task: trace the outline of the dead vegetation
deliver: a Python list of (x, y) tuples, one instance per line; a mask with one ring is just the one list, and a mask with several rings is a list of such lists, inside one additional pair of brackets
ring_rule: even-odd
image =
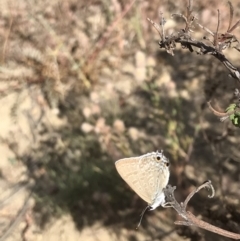
[[(239, 96), (233, 94), (239, 83), (238, 64), (240, 55), (237, 50), (239, 10), (237, 1), (231, 1), (232, 5), (217, 1), (194, 1), (186, 14), (186, 1), (150, 1), (104, 0), (74, 1), (9, 1), (1, 0), (0, 31), (1, 51), (0, 82), (1, 149), (2, 153), (1, 180), (2, 200), (9, 200), (1, 207), (2, 239), (14, 240), (60, 240), (60, 232), (64, 240), (131, 240), (182, 240), (186, 237), (192, 240), (227, 240), (214, 234), (185, 227), (176, 227), (173, 223), (177, 216), (173, 210), (163, 209), (147, 214), (139, 231), (135, 233), (135, 228), (145, 204), (126, 187), (115, 171), (114, 161), (122, 157), (138, 155), (162, 149), (171, 162), (171, 184), (177, 187), (176, 199), (182, 200), (197, 186), (210, 178), (217, 194), (211, 200), (200, 194), (188, 204), (190, 211), (202, 214), (201, 218), (214, 225), (236, 233), (240, 233), (239, 184), (239, 159), (240, 153), (238, 120)], [(158, 30), (161, 36), (160, 45), (162, 49), (158, 49), (159, 36), (146, 18), (159, 21), (159, 11), (163, 13)], [(24, 205), (29, 192), (32, 192), (27, 212)], [(220, 122), (216, 113), (224, 113), (224, 122)], [(12, 229), (23, 209), (20, 224)], [(177, 13), (175, 21), (170, 18), (172, 13)], [(17, 192), (19, 185), (24, 193)], [(173, 57), (165, 52), (175, 53)], [(208, 103), (211, 99), (211, 105), (209, 110)]]

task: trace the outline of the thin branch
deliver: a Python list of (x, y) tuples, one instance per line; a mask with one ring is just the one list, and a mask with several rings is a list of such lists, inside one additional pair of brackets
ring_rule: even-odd
[(209, 54), (213, 56), (219, 60), (230, 72), (230, 76), (236, 79), (240, 82), (240, 72), (225, 56), (221, 51), (229, 47), (230, 47), (233, 42), (237, 42), (237, 45), (232, 47), (240, 51), (240, 44), (236, 37), (232, 34), (230, 32), (236, 28), (240, 24), (240, 20), (231, 28), (232, 19), (231, 15), (233, 14), (231, 8), (231, 4), (229, 4), (230, 8), (230, 30), (229, 27), (227, 31), (223, 34), (219, 33), (220, 21), (220, 12), (218, 9), (218, 21), (216, 31), (214, 34), (212, 31), (198, 23), (195, 23), (200, 27), (213, 36), (213, 41), (210, 46), (201, 41), (198, 41), (192, 38), (190, 33), (194, 31), (190, 28), (192, 24), (196, 19), (192, 14), (191, 6), (193, 2), (189, 1), (189, 4), (187, 8), (187, 17), (182, 14), (172, 14), (172, 16), (177, 16), (182, 18), (185, 22), (185, 28), (175, 32), (168, 36), (164, 36), (164, 39), (162, 33), (163, 29), (163, 25), (161, 24), (162, 30), (160, 26), (148, 18), (148, 22), (149, 20), (158, 32), (162, 40), (159, 43), (160, 48), (164, 48), (169, 54), (174, 55), (173, 51), (174, 51), (176, 47), (176, 43), (181, 43), (182, 48), (186, 48), (193, 53), (193, 47), (199, 48), (198, 54)]
[(194, 215), (191, 212), (187, 211), (187, 213), (188, 221), (176, 221), (175, 224), (178, 225), (195, 226), (223, 236), (237, 240), (240, 240), (240, 234), (233, 233), (210, 224), (204, 221), (200, 220)]
[(0, 238), (0, 241), (4, 241), (13, 231), (18, 225), (22, 219), (23, 215), (25, 214), (29, 207), (29, 201), (32, 194), (32, 191), (26, 199), (21, 209), (15, 218), (16, 219), (12, 221), (8, 228), (5, 232)]
[(199, 27), (203, 29), (208, 33), (213, 36), (214, 36), (214, 33), (210, 30), (199, 23), (196, 23)]
[(203, 188), (207, 188), (206, 187), (211, 189), (212, 194), (207, 196), (210, 198), (213, 198), (215, 194), (215, 191), (212, 185), (211, 186), (211, 181), (207, 180), (209, 181), (207, 181), (193, 191), (188, 195), (183, 204), (184, 209), (186, 209), (188, 203), (193, 196)]
[(230, 33), (236, 29), (239, 25), (240, 24), (240, 20), (238, 20), (231, 28), (231, 30), (230, 28), (228, 32)]
[(162, 40), (165, 40), (164, 25), (166, 22), (166, 21), (163, 16), (163, 14), (164, 13), (160, 12), (160, 20), (161, 32)]
[(232, 4), (229, 0), (228, 2), (230, 14), (229, 19), (229, 25), (227, 31), (228, 32), (229, 32), (232, 24), (232, 22), (234, 11)]
[(166, 202), (164, 206), (165, 207), (170, 207), (174, 208), (177, 212), (184, 220), (182, 221), (175, 221), (175, 225), (195, 226), (218, 234), (227, 237), (237, 240), (240, 240), (240, 234), (234, 233), (220, 228), (206, 222), (199, 219), (189, 211), (186, 211), (187, 205), (190, 200), (194, 195), (196, 193), (202, 189), (205, 188), (210, 188), (212, 192), (213, 193), (207, 197), (211, 198), (214, 196), (215, 192), (213, 187), (211, 183), (211, 181), (207, 181), (191, 192), (188, 196), (184, 202), (179, 204), (176, 200), (174, 194), (176, 187), (173, 187), (169, 185), (164, 189), (165, 198)]
[(175, 13), (170, 15), (174, 18), (175, 17), (179, 17), (183, 19), (185, 22), (187, 27), (188, 22), (187, 17), (182, 14), (179, 13)]
[(4, 63), (5, 59), (6, 52), (7, 48), (8, 42), (12, 28), (13, 24), (13, 16), (11, 16), (9, 29), (8, 30), (6, 34), (6, 36), (3, 47), (2, 56), (2, 61), (1, 59), (2, 64)]
[(20, 184), (22, 185), (19, 184), (14, 187), (12, 191), (9, 195), (9, 196), (2, 200), (0, 200), (0, 209), (4, 207), (13, 197), (23, 189), (25, 188), (25, 189), (29, 186), (31, 185), (24, 183)]
[(216, 32), (214, 35), (214, 46), (218, 48), (219, 44), (218, 46), (218, 33), (220, 25), (220, 12), (218, 8), (217, 12), (218, 10), (218, 20)]
[[(219, 60), (229, 71), (231, 76), (232, 77), (236, 79), (240, 82), (240, 72), (237, 67), (233, 66), (231, 62), (220, 52), (215, 49), (214, 47), (207, 45), (204, 43), (200, 41), (180, 39), (179, 37), (179, 39), (175, 39), (175, 42), (182, 43), (180, 44), (186, 45), (188, 44), (199, 48), (200, 50), (199, 54), (205, 54), (203, 55), (209, 54), (213, 56)], [(160, 46), (161, 48), (161, 45)]]
[(151, 20), (152, 19), (147, 18), (148, 21), (152, 24), (159, 34), (162, 41), (164, 41), (164, 40), (161, 30), (160, 26)]
[(192, 12), (192, 0), (189, 0), (189, 5), (187, 7), (188, 13), (188, 15), (189, 17)]
[(116, 27), (119, 23), (130, 10), (133, 6), (136, 0), (132, 0), (129, 4), (127, 4), (122, 12), (112, 23), (107, 30), (96, 44), (95, 46), (95, 50), (87, 57), (87, 64), (92, 64), (92, 63), (95, 59), (98, 54), (99, 54), (100, 50), (102, 50), (106, 44), (110, 35), (116, 28)]
[(210, 102), (211, 101), (207, 102), (209, 108), (213, 113), (215, 116), (222, 117), (230, 117), (228, 116), (234, 113), (234, 111), (231, 113), (220, 112), (213, 108), (211, 104), (210, 103)]

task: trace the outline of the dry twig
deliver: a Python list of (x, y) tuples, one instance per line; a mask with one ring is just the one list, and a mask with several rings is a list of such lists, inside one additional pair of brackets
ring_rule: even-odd
[[(176, 47), (176, 43), (180, 43), (183, 49), (187, 48), (190, 52), (194, 52), (193, 47), (198, 48), (197, 53), (203, 55), (207, 55), (205, 54), (211, 55), (218, 59), (230, 72), (230, 76), (236, 79), (240, 82), (240, 73), (239, 69), (232, 64), (225, 56), (221, 51), (229, 47), (230, 47), (231, 43), (236, 42), (238, 43), (238, 45), (234, 47), (238, 50), (237, 46), (239, 45), (239, 42), (236, 38), (231, 32), (237, 28), (240, 23), (240, 19), (233, 27), (231, 27), (233, 11), (233, 7), (229, 1), (230, 11), (230, 17), (228, 30), (223, 34), (219, 33), (220, 19), (220, 13), (218, 9), (218, 22), (216, 30), (216, 33), (214, 33), (210, 30), (198, 23), (195, 23), (213, 36), (213, 42), (209, 45), (202, 41), (198, 41), (192, 38), (190, 34), (194, 31), (191, 28), (196, 19), (196, 18), (192, 13), (192, 2), (193, 1), (189, 0), (189, 4), (187, 8), (187, 17), (182, 14), (172, 14), (172, 16), (181, 17), (185, 22), (185, 28), (181, 29), (170, 35), (162, 37), (163, 28), (161, 31), (160, 26), (148, 18), (147, 18), (158, 32), (161, 37), (159, 44), (160, 48), (164, 48), (169, 54), (174, 55), (173, 51), (174, 51)], [(163, 27), (162, 23), (161, 25), (162, 29)]]
[(126, 5), (123, 11), (112, 23), (108, 28), (107, 30), (96, 44), (95, 49), (87, 59), (87, 65), (92, 63), (93, 62), (100, 51), (106, 45), (108, 38), (112, 32), (116, 29), (116, 27), (118, 24), (130, 10), (135, 2), (137, 0), (133, 0), (128, 4)]
[(6, 240), (13, 231), (18, 225), (21, 221), (24, 215), (28, 209), (29, 207), (29, 201), (32, 194), (32, 191), (27, 198), (26, 198), (24, 203), (21, 209), (15, 218), (10, 224), (9, 226), (4, 233), (0, 238), (0, 241), (2, 241)]
[(236, 240), (240, 240), (240, 234), (234, 233), (217, 227), (199, 219), (189, 211), (186, 211), (187, 205), (190, 200), (194, 195), (194, 194), (198, 192), (202, 189), (206, 187), (211, 189), (212, 193), (212, 194), (207, 197), (211, 198), (214, 196), (215, 192), (213, 187), (211, 183), (211, 181), (207, 181), (197, 188), (190, 193), (184, 202), (179, 204), (176, 200), (174, 195), (174, 191), (176, 188), (169, 185), (164, 189), (165, 199), (166, 197), (166, 202), (165, 207), (170, 207), (174, 208), (179, 215), (185, 220), (181, 221), (175, 221), (175, 224), (179, 225), (192, 226), (196, 226), (203, 229), (216, 233), (223, 236), (231, 238)]

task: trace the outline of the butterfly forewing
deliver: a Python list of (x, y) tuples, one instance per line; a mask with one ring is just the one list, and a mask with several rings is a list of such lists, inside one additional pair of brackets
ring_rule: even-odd
[(145, 191), (145, 183), (143, 186), (141, 180), (140, 181), (142, 174), (141, 170), (139, 173), (139, 159), (138, 157), (134, 157), (132, 158), (126, 158), (118, 160), (115, 164), (118, 172), (120, 175), (133, 190), (144, 200), (148, 203), (152, 202), (151, 201), (149, 194)]

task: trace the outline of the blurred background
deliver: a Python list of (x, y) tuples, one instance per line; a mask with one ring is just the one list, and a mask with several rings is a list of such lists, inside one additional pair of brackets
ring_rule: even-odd
[[(240, 83), (228, 77), (228, 71), (212, 56), (201, 56), (178, 47), (173, 57), (158, 47), (159, 35), (146, 18), (159, 22), (159, 12), (163, 12), (166, 21), (166, 33), (169, 34), (184, 27), (183, 20), (170, 18), (172, 13), (185, 13), (188, 1), (130, 0), (40, 0), (0, 0), (0, 147), (0, 191), (0, 240), (48, 241), (69, 240), (97, 241), (179, 240), (229, 240), (206, 231), (175, 225), (174, 221), (180, 219), (174, 210), (159, 208), (151, 212), (146, 212), (139, 229), (135, 230), (146, 203), (137, 196), (118, 175), (114, 163), (121, 158), (135, 156), (162, 149), (171, 162), (171, 172), (170, 185), (177, 186), (176, 197), (181, 202), (197, 186), (210, 179), (217, 192), (213, 199), (207, 199), (207, 190), (195, 195), (189, 204), (189, 210), (204, 220), (228, 230), (240, 233), (240, 131), (227, 121), (222, 123), (207, 107), (207, 101), (211, 100), (215, 108), (222, 112), (233, 100), (233, 91)], [(226, 1), (193, 1), (193, 9), (199, 22), (214, 32), (216, 28), (218, 7), (221, 13), (220, 31), (225, 32), (228, 26), (229, 8)], [(239, 64), (239, 53), (235, 50), (226, 50), (226, 55), (234, 65)], [(233, 23), (240, 19), (239, 1), (231, 0), (235, 10)], [(200, 39), (207, 34), (196, 26), (193, 36)]]

